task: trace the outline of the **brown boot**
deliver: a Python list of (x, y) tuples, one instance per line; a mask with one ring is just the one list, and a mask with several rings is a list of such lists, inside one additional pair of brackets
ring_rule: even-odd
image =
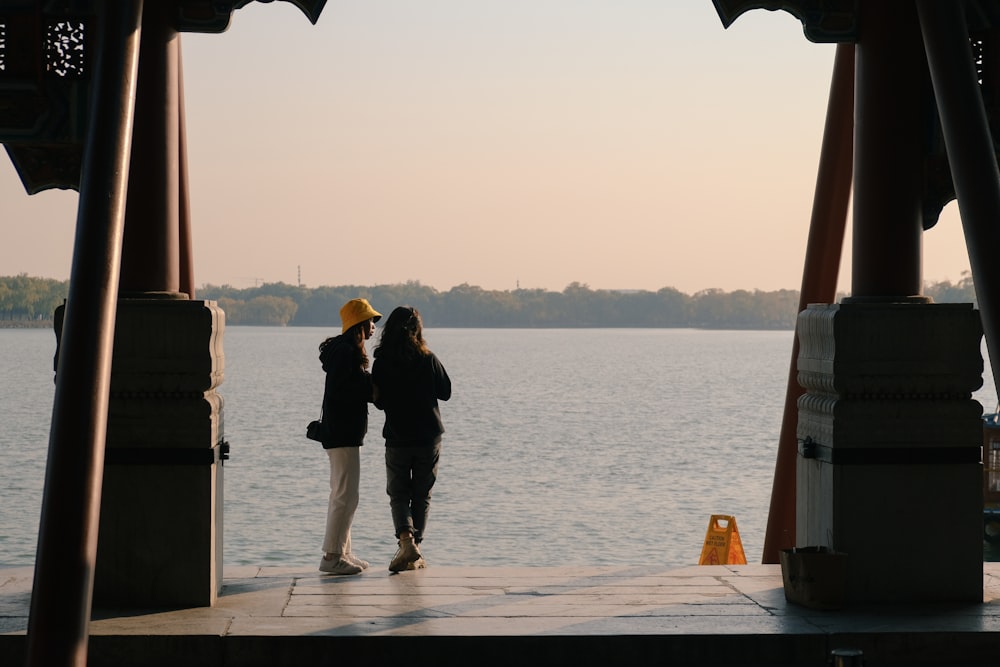
[(398, 543), (399, 547), (389, 566), (389, 570), (393, 572), (399, 572), (408, 569), (409, 564), (417, 561), (421, 558), (421, 554), (412, 536), (404, 536), (400, 538)]

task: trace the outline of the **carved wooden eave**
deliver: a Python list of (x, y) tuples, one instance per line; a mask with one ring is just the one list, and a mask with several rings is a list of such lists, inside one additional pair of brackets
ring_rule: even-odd
[[(4, 0), (0, 9), (0, 138), (27, 192), (33, 194), (50, 188), (78, 189), (90, 100), (90, 86), (94, 63), (96, 14), (99, 4), (93, 0)], [(234, 11), (255, 1), (268, 2), (273, 0), (176, 0), (175, 27), (180, 32), (221, 33), (229, 27)], [(314, 25), (318, 19), (326, 0), (281, 0), (297, 6)]]

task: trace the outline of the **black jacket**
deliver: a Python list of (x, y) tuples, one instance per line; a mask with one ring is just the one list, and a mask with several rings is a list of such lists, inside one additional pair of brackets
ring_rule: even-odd
[(323, 448), (361, 446), (367, 431), (368, 421), (368, 404), (372, 399), (372, 386), (371, 375), (362, 368), (356, 346), (341, 335), (336, 337), (324, 347), (319, 357), (326, 375), (323, 403), (323, 421), (328, 432), (323, 442)]
[(437, 400), (447, 401), (451, 395), (451, 381), (442, 364), (433, 353), (404, 360), (392, 358), (376, 358), (372, 371), (372, 379), (375, 386), (375, 406), (385, 412), (386, 418), (383, 434), (388, 447), (423, 446), (432, 445), (440, 441), (444, 429)]

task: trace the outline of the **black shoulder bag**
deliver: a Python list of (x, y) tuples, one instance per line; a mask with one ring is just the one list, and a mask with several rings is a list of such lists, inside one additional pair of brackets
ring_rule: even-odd
[(323, 413), (321, 408), (321, 415), (319, 420), (314, 420), (308, 423), (306, 430), (306, 438), (322, 443), (329, 438), (329, 429), (323, 420)]
[(323, 443), (323, 435), (325, 431), (325, 426), (321, 420), (313, 420), (307, 425), (306, 434), (306, 438)]

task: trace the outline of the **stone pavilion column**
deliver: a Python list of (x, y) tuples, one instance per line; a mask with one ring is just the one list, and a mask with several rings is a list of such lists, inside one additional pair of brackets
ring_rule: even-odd
[(185, 171), (179, 37), (174, 3), (148, 3), (143, 20), (135, 114), (111, 380), (103, 490), (94, 592), (95, 604), (134, 607), (167, 606), (210, 606), (215, 602), (223, 580), (223, 463), (229, 446), (224, 443), (223, 400), (216, 390), (223, 380), (224, 315), (215, 302), (192, 299)]
[(796, 488), (796, 546), (828, 546), (848, 555), (848, 602), (982, 602), (982, 407), (971, 394), (982, 385), (981, 319), (971, 304), (934, 304), (921, 295), (921, 240), (927, 129), (933, 122), (933, 95), (914, 2), (907, 0), (859, 3), (860, 35), (856, 48), (855, 166), (852, 295), (839, 304), (813, 304), (799, 315), (798, 381), (807, 391), (798, 401)]
[(798, 379), (807, 392), (798, 401), (797, 546), (827, 546), (848, 554), (848, 600), (854, 602), (982, 602), (982, 466), (980, 459), (982, 406), (970, 396), (982, 384), (981, 329), (979, 315), (970, 304), (898, 303), (811, 304), (799, 317)]

